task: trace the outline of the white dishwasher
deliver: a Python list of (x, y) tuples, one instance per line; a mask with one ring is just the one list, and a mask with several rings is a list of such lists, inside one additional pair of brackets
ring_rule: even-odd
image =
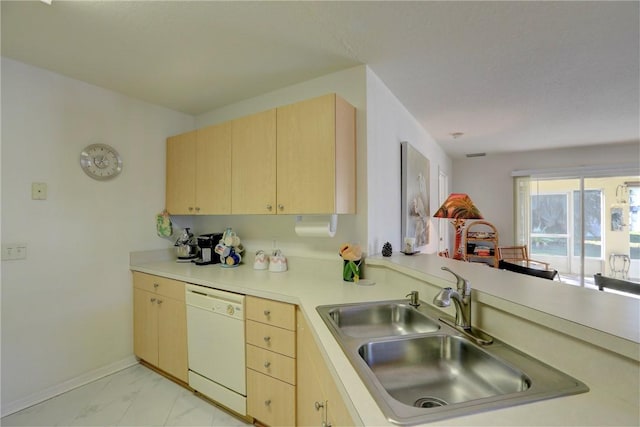
[(244, 318), (244, 295), (232, 293), (195, 285), (187, 284), (186, 289), (189, 378), (189, 386), (204, 395), (242, 415), (246, 415), (245, 347)]

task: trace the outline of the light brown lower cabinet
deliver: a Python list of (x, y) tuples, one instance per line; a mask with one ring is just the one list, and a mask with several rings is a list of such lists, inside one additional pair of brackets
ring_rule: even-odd
[(296, 397), (295, 386), (269, 376), (247, 369), (247, 413), (261, 422), (270, 426), (295, 426), (295, 399)]
[(298, 308), (297, 317), (297, 406), (297, 414), (296, 425), (301, 426), (354, 426), (353, 421), (328, 368), (325, 363), (323, 358), (302, 312)]
[[(248, 296), (246, 300), (246, 316), (247, 414), (262, 424), (270, 426), (350, 426), (354, 423), (301, 311), (294, 305)], [(134, 352), (136, 356), (186, 384), (188, 380), (187, 335), (185, 293), (185, 283), (171, 279), (133, 271), (134, 299)]]
[(246, 300), (246, 312), (247, 398), (247, 413), (263, 424), (271, 426), (294, 426), (296, 422), (296, 338), (295, 325), (296, 306), (265, 299), (248, 296)]
[(183, 282), (138, 272), (133, 272), (134, 298), (134, 351), (135, 355), (149, 364), (186, 383), (188, 379), (187, 329), (186, 320), (185, 287)]

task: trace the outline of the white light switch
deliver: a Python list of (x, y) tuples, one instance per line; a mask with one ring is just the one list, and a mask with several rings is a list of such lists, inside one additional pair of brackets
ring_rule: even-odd
[(47, 196), (47, 185), (48, 184), (44, 183), (33, 182), (32, 185), (32, 200), (46, 200)]

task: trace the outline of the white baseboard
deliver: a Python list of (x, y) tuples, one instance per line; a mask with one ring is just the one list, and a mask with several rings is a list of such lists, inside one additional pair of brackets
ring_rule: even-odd
[(137, 359), (133, 355), (126, 358), (64, 382), (47, 388), (20, 399), (2, 405), (1, 412), (1, 416), (3, 417), (42, 402), (51, 398), (109, 375), (139, 363)]

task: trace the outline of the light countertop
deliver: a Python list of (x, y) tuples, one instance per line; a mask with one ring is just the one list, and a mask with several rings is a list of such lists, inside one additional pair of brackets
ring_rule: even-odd
[(490, 305), (499, 304), (498, 299), (511, 306), (513, 310), (527, 311), (527, 318), (545, 324), (551, 322), (554, 328), (582, 337), (580, 334), (589, 333), (592, 341), (594, 332), (604, 340), (603, 345), (608, 349), (607, 339), (615, 339), (629, 350), (625, 355), (640, 360), (637, 346), (640, 342), (640, 299), (622, 296), (614, 293), (604, 292), (561, 283), (488, 267), (480, 263), (469, 263), (435, 256), (424, 255), (411, 257), (401, 256), (390, 258), (377, 257), (367, 258), (367, 264), (389, 268), (415, 278), (437, 283), (442, 280), (451, 281), (453, 276), (439, 268), (444, 265), (471, 281), (472, 288), (480, 294), (479, 299), (487, 301)]
[[(205, 266), (174, 262), (165, 250), (131, 253), (131, 270), (162, 276), (182, 281), (299, 305), (312, 329), (340, 391), (355, 421), (367, 426), (390, 425), (315, 309), (319, 305), (395, 299), (400, 299), (416, 287), (415, 280), (395, 280), (391, 283), (386, 281), (385, 271), (398, 273), (439, 287), (452, 286), (453, 276), (439, 269), (443, 264), (471, 280), (477, 301), (517, 315), (563, 334), (589, 341), (602, 348), (613, 348), (622, 370), (635, 369), (632, 374), (638, 377), (640, 330), (639, 301), (618, 296), (591, 295), (583, 288), (564, 296), (566, 290), (557, 288), (573, 288), (556, 283), (541, 284), (542, 278), (531, 282), (527, 276), (517, 283), (509, 283), (521, 275), (492, 269), (484, 266), (445, 259), (432, 255), (381, 257), (367, 258), (367, 265), (377, 283), (368, 287), (342, 281), (342, 263), (340, 259), (335, 261), (289, 258), (289, 271), (282, 273), (255, 270), (245, 263), (237, 268), (222, 268), (217, 264)], [(638, 406), (613, 399), (609, 388), (614, 386), (598, 376), (587, 378), (566, 372), (587, 383), (591, 390), (587, 393), (543, 401), (478, 414), (439, 421), (437, 425), (613, 425), (638, 424), (640, 417)], [(565, 298), (574, 298), (574, 303), (567, 305)], [(618, 322), (610, 319), (618, 315)], [(620, 324), (620, 315), (625, 321)]]

